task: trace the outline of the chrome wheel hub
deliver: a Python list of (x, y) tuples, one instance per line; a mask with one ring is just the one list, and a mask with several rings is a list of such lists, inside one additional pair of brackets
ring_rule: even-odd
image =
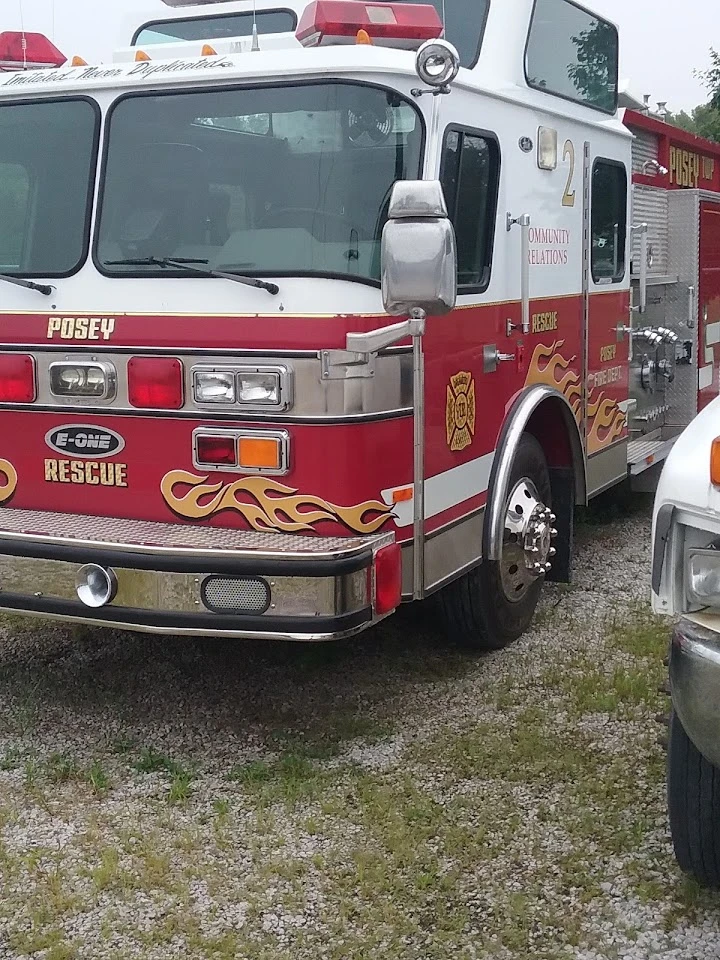
[(500, 565), (503, 590), (508, 600), (515, 603), (522, 600), (531, 586), (551, 569), (551, 560), (557, 550), (551, 545), (558, 532), (553, 526), (556, 517), (540, 498), (536, 487), (530, 479), (524, 478), (517, 483), (511, 493), (507, 505)]

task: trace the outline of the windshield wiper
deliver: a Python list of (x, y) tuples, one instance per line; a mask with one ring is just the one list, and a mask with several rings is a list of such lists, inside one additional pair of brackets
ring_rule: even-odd
[(161, 268), (174, 267), (180, 269), (185, 269), (203, 276), (224, 279), (265, 290), (273, 295), (279, 294), (279, 288), (276, 284), (252, 277), (237, 273), (229, 273), (209, 268), (205, 269), (194, 264), (208, 264), (208, 260), (188, 258), (145, 257), (143, 258), (129, 258), (112, 261), (105, 261), (107, 266), (115, 265), (140, 266), (146, 265), (151, 266), (157, 266)]
[(6, 275), (0, 274), (0, 280), (29, 289), (34, 290), (46, 296), (50, 296), (54, 292), (54, 287), (44, 284), (40, 284), (29, 280), (13, 277)]

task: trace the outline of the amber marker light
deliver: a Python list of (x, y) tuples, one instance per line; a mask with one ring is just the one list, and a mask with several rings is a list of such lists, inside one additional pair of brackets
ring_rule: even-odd
[(204, 57), (209, 57), (218, 56), (217, 51), (213, 47), (208, 44), (205, 44), (202, 49), (201, 56)]
[(413, 487), (406, 487), (393, 491), (392, 498), (393, 503), (410, 502), (413, 498)]
[(238, 461), (240, 469), (250, 469), (257, 470), (266, 469), (278, 471), (282, 466), (282, 447), (280, 438), (270, 438), (246, 436), (238, 438)]
[(720, 437), (718, 437), (713, 440), (711, 448), (710, 466), (711, 482), (715, 485), (720, 487)]
[(151, 59), (149, 55), (141, 50), (137, 50), (135, 57), (135, 62), (149, 62)]

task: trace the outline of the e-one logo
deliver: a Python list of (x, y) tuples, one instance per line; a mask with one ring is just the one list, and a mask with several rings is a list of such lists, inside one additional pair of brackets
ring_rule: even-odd
[(55, 428), (47, 433), (45, 440), (48, 446), (59, 453), (87, 458), (106, 458), (118, 453), (125, 447), (125, 441), (120, 435), (108, 429), (90, 425), (69, 425)]

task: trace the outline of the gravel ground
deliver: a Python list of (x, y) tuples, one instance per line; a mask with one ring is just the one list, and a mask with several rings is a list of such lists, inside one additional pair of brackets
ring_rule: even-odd
[(116, 632), (59, 628), (17, 618), (1, 622), (0, 665), (0, 958), (251, 958), (255, 960), (443, 958), (538, 958), (703, 960), (720, 956), (720, 905), (678, 874), (669, 846), (664, 799), (664, 754), (655, 715), (668, 707), (659, 690), (668, 627), (648, 614), (648, 505), (629, 517), (580, 527), (575, 584), (547, 588), (535, 628), (512, 649), (482, 659), (461, 654), (440, 638), (428, 610), (408, 611), (358, 641), (310, 648), (135, 636)]

